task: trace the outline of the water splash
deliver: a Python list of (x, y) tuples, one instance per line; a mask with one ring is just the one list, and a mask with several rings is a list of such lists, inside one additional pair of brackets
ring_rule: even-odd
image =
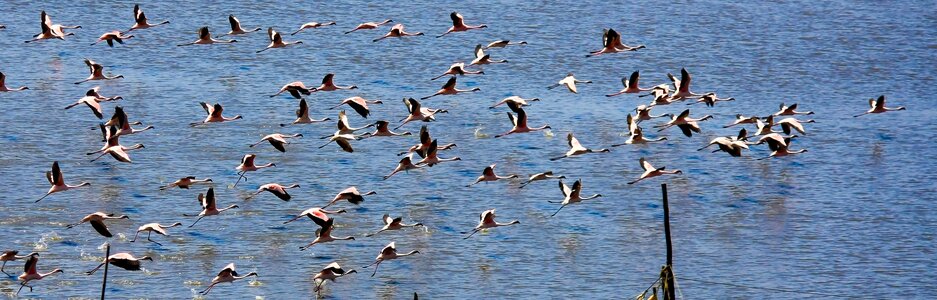
[(490, 137), (488, 136), (490, 135), (481, 132), (482, 129), (484, 129), (484, 127), (479, 127), (474, 130), (474, 135), (476, 139), (482, 139)]
[(48, 250), (49, 245), (47, 244), (50, 242), (56, 242), (61, 241), (64, 239), (55, 232), (53, 231), (46, 233), (42, 234), (39, 240), (33, 244), (33, 248), (37, 251), (41, 251)]
[(549, 129), (544, 129), (543, 132), (544, 136), (548, 138), (552, 138), (556, 135)]

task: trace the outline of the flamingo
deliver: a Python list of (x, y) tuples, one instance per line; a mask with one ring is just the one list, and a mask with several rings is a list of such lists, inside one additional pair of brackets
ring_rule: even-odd
[(408, 172), (409, 170), (421, 168), (422, 167), (412, 164), (412, 155), (408, 155), (400, 160), (396, 168), (389, 174), (383, 177), (383, 180), (386, 180), (398, 173), (402, 171)]
[(199, 37), (196, 41), (188, 43), (176, 45), (178, 46), (201, 45), (205, 45), (219, 43), (235, 43), (238, 41), (234, 39), (228, 40), (220, 40), (213, 38), (207, 26), (198, 29), (197, 32)]
[(622, 77), (621, 81), (624, 88), (618, 92), (611, 94), (607, 94), (606, 97), (610, 97), (617, 96), (622, 94), (631, 93), (639, 93), (645, 91), (650, 91), (650, 88), (639, 88), (639, 71), (635, 71), (628, 77)]
[(506, 103), (512, 102), (516, 105), (520, 107), (526, 106), (530, 106), (529, 102), (540, 101), (540, 99), (538, 98), (525, 99), (518, 96), (510, 96), (501, 100), (488, 108), (494, 108)]
[[(116, 125), (117, 131), (115, 131), (115, 136), (121, 136), (130, 135), (153, 129), (155, 128), (151, 125), (141, 129), (133, 129), (126, 113), (121, 106), (117, 106), (111, 120), (116, 120), (116, 124), (111, 125)], [(108, 123), (112, 123), (110, 120)], [(138, 124), (143, 124), (141, 123), (135, 123)]]
[(382, 218), (384, 225), (381, 229), (376, 232), (372, 233), (366, 235), (366, 237), (370, 237), (377, 234), (385, 231), (398, 230), (411, 227), (418, 227), (425, 226), (421, 223), (407, 224), (402, 223), (402, 217), (392, 218), (387, 214), (384, 214)]
[(444, 84), (442, 88), (432, 95), (420, 98), (423, 100), (428, 99), (440, 95), (454, 95), (459, 93), (468, 92), (474, 92), (482, 90), (476, 87), (477, 88), (468, 89), (464, 90), (456, 88), (456, 77), (452, 76), (454, 77), (450, 77), (446, 84)]
[(184, 225), (182, 223), (176, 222), (171, 225), (167, 226), (162, 225), (158, 223), (150, 223), (140, 226), (137, 230), (133, 239), (129, 242), (135, 242), (136, 239), (140, 232), (147, 231), (147, 240), (160, 246), (162, 246), (162, 244), (158, 242), (151, 240), (150, 235), (154, 232), (161, 235), (165, 236), (169, 236), (168, 231), (167, 233), (166, 229)]
[(493, 48), (502, 48), (506, 47), (510, 45), (527, 45), (528, 43), (524, 41), (514, 42), (509, 41), (511, 40), (497, 40), (490, 43), (487, 46), (483, 47), (486, 49)]
[(160, 186), (160, 190), (164, 190), (169, 189), (175, 187), (182, 189), (189, 189), (189, 187), (195, 184), (204, 183), (212, 183), (212, 178), (198, 179), (194, 176), (188, 176), (179, 179), (175, 181), (164, 186)]
[(806, 132), (802, 123), (814, 123), (817, 121), (813, 120), (800, 121), (794, 118), (785, 118), (774, 124), (777, 125), (781, 125), (782, 131), (786, 134), (791, 134), (792, 129), (798, 132), (803, 135), (806, 135)]
[(469, 74), (471, 75), (484, 74), (484, 72), (480, 70), (478, 71), (470, 71), (465, 69), (465, 63), (458, 62), (453, 64), (443, 73), (431, 79), (431, 80), (435, 80), (448, 75), (463, 75)]
[(333, 80), (334, 78), (334, 73), (327, 73), (323, 78), (320, 86), (312, 90), (313, 92), (322, 91), (348, 90), (359, 88), (355, 85), (345, 86), (341, 86), (335, 85)]
[(635, 51), (647, 47), (644, 45), (640, 45), (633, 47), (625, 45), (622, 43), (620, 34), (613, 29), (609, 28), (610, 29), (603, 30), (603, 48), (599, 50), (591, 52), (585, 57), (597, 56), (602, 54), (611, 53), (615, 53), (629, 51)]
[(145, 256), (138, 258), (134, 257), (132, 254), (125, 252), (121, 252), (112, 255), (106, 258), (105, 261), (100, 264), (95, 268), (85, 273), (85, 274), (90, 275), (94, 274), (96, 271), (106, 264), (109, 263), (114, 266), (116, 266), (126, 270), (133, 271), (137, 271), (141, 270), (141, 261), (145, 260), (152, 261), (154, 260), (149, 256)]
[(134, 15), (134, 24), (128, 31), (140, 29), (145, 29), (162, 25), (171, 23), (168, 20), (160, 22), (156, 24), (152, 24), (148, 23), (148, 20), (144, 13), (140, 8), (139, 4), (136, 4), (133, 9)]
[(370, 110), (367, 104), (382, 104), (383, 102), (379, 100), (368, 100), (358, 96), (354, 96), (343, 100), (337, 105), (330, 108), (330, 109), (334, 109), (346, 104), (356, 111), (360, 115), (364, 118), (367, 118), (370, 114)]
[(873, 97), (869, 99), (869, 103), (870, 109), (864, 113), (853, 116), (857, 117), (868, 114), (874, 114), (883, 113), (889, 111), (895, 111), (906, 110), (906, 107), (900, 106), (895, 108), (891, 108), (885, 107), (885, 96), (881, 95), (876, 101)]
[(384, 120), (379, 120), (374, 123), (376, 130), (370, 134), (371, 137), (382, 136), (408, 136), (413, 134), (408, 131), (402, 133), (398, 133), (392, 132), (389, 128), (389, 122)]
[(774, 116), (778, 116), (801, 115), (811, 115), (815, 113), (811, 111), (800, 112), (796, 110), (798, 105), (797, 103), (792, 104), (789, 106), (787, 106), (782, 102), (779, 107), (779, 111), (773, 114)]
[(288, 194), (287, 189), (299, 188), (301, 185), (294, 184), (287, 186), (281, 185), (277, 183), (270, 183), (259, 186), (255, 193), (247, 197), (248, 200), (256, 196), (265, 191), (269, 192), (284, 201), (288, 201), (291, 199), (291, 195)]
[(293, 45), (302, 44), (304, 43), (302, 41), (288, 42), (284, 42), (279, 32), (275, 31), (272, 27), (268, 27), (268, 36), (270, 41), (271, 41), (269, 45), (265, 48), (257, 51), (257, 54), (273, 48), (282, 48)]
[(359, 136), (354, 135), (354, 132), (364, 129), (369, 128), (374, 126), (374, 123), (370, 124), (360, 127), (355, 128), (350, 126), (347, 116), (344, 110), (340, 110), (337, 123), (337, 131), (331, 135), (324, 136), (319, 139), (331, 138), (335, 139), (352, 140), (356, 140), (361, 137), (368, 135), (366, 134)]
[(774, 121), (774, 115), (766, 117), (765, 121), (756, 118), (755, 122), (756, 128), (756, 132), (755, 130), (754, 136), (770, 134), (775, 132), (772, 128), (776, 125)]
[(236, 187), (242, 177), (247, 181), (247, 177), (244, 175), (248, 172), (255, 171), (262, 169), (277, 166), (273, 163), (269, 163), (262, 165), (255, 165), (254, 161), (256, 157), (256, 154), (246, 154), (242, 159), (239, 165), (235, 168), (238, 172), (239, 178), (234, 185)]
[(403, 254), (398, 254), (396, 248), (395, 242), (392, 242), (386, 246), (382, 249), (380, 254), (376, 257), (376, 261), (370, 265), (363, 267), (367, 268), (373, 265), (374, 266), (374, 273), (372, 273), (371, 278), (375, 275), (378, 268), (381, 263), (388, 260), (398, 259), (399, 258), (421, 253), (417, 250), (413, 250), (407, 253)]
[(403, 119), (401, 124), (393, 129), (398, 129), (408, 123), (412, 121), (417, 121), (430, 122), (435, 121), (435, 115), (438, 113), (448, 113), (448, 111), (443, 109), (434, 109), (423, 107), (420, 102), (415, 99), (411, 98), (404, 98), (403, 102), (406, 106), (409, 113), (407, 117)]
[(234, 263), (229, 263), (212, 280), (210, 284), (205, 290), (198, 292), (203, 295), (207, 295), (212, 289), (216, 285), (220, 283), (232, 282), (252, 276), (258, 276), (257, 272), (251, 272), (243, 276), (239, 276), (235, 269)]
[(373, 39), (372, 42), (377, 42), (384, 39), (392, 37), (398, 38), (402, 37), (415, 36), (421, 36), (425, 34), (422, 32), (416, 32), (414, 33), (406, 32), (403, 24), (395, 24), (388, 33), (383, 36), (379, 38)]
[(28, 43), (41, 40), (52, 39), (59, 39), (64, 40), (64, 36), (74, 35), (74, 33), (64, 33), (62, 29), (68, 28), (73, 29), (82, 27), (78, 26), (65, 26), (53, 23), (47, 14), (44, 10), (40, 12), (40, 17), (41, 33), (34, 35), (32, 40), (25, 41), (25, 43)]
[(334, 228), (334, 218), (328, 218), (327, 220), (323, 220), (318, 218), (312, 218), (314, 222), (322, 228), (316, 230), (316, 239), (310, 243), (304, 246), (300, 247), (300, 250), (303, 251), (317, 244), (327, 243), (339, 240), (355, 240), (354, 236), (349, 236), (341, 238), (332, 237), (331, 233)]
[(316, 285), (314, 291), (319, 295), (322, 286), (326, 280), (330, 280), (335, 283), (335, 279), (339, 278), (352, 273), (357, 273), (357, 271), (353, 269), (346, 272), (337, 262), (332, 262), (314, 276), (313, 280)]
[(551, 90), (557, 87), (562, 85), (566, 87), (569, 91), (574, 93), (578, 93), (577, 86), (576, 88), (576, 83), (592, 83), (592, 81), (588, 81), (579, 80), (575, 78), (573, 73), (569, 72), (566, 76), (557, 83), (546, 88)]
[(475, 59), (469, 65), (480, 65), (496, 63), (507, 63), (507, 60), (491, 60), (490, 55), (485, 53), (481, 44), (477, 44), (474, 51)]
[(772, 147), (773, 152), (769, 156), (757, 159), (757, 160), (761, 160), (768, 159), (774, 157), (778, 157), (789, 156), (794, 154), (798, 154), (807, 152), (807, 149), (791, 150), (789, 148), (791, 144), (792, 140), (795, 136), (788, 137), (784, 138), (783, 143), (778, 143), (776, 138), (781, 136), (780, 135), (776, 136), (778, 137), (774, 137), (770, 140), (774, 140), (774, 146), (771, 146), (772, 142), (769, 142), (769, 147)]
[(429, 146), (429, 147), (423, 150), (422, 155), (423, 159), (416, 164), (419, 165), (425, 164), (430, 167), (442, 162), (459, 161), (462, 159), (458, 157), (448, 158), (439, 158), (437, 152), (439, 149), (437, 140), (434, 139)]
[(228, 19), (230, 26), (231, 30), (224, 35), (241, 35), (262, 30), (263, 29), (259, 27), (249, 30), (244, 30), (241, 26), (240, 21), (233, 14), (229, 14)]
[(115, 41), (123, 45), (123, 40), (133, 38), (135, 35), (123, 35), (123, 33), (119, 31), (113, 31), (102, 34), (97, 41), (90, 45), (95, 45), (100, 42), (104, 41), (107, 42), (108, 46), (113, 47)]
[(564, 158), (576, 156), (588, 153), (597, 153), (610, 152), (610, 149), (599, 149), (595, 150), (583, 147), (579, 141), (574, 137), (571, 131), (567, 136), (568, 144), (570, 148), (563, 156), (556, 157), (549, 159), (552, 161), (558, 160)]
[(348, 34), (355, 31), (361, 30), (374, 29), (389, 23), (393, 22), (393, 20), (389, 19), (388, 19), (381, 22), (370, 22), (362, 23), (358, 25), (353, 29), (344, 33), (344, 34)]
[(317, 219), (321, 219), (322, 221), (326, 221), (329, 219), (328, 214), (338, 214), (347, 212), (343, 209), (336, 211), (330, 211), (317, 207), (313, 207), (305, 210), (296, 216), (289, 220), (284, 222), (283, 224), (287, 224), (295, 221), (300, 219), (305, 216), (316, 222)]
[(515, 102), (507, 102), (508, 107), (518, 115), (516, 117), (509, 112), (507, 114), (512, 123), (513, 127), (510, 131), (500, 134), (499, 134), (494, 137), (498, 138), (512, 134), (519, 133), (523, 133), (543, 130), (552, 128), (549, 125), (545, 124), (539, 127), (529, 127), (527, 123), (527, 116), (525, 110)]
[[(486, 230), (491, 228), (514, 225), (515, 224), (520, 224), (519, 220), (514, 220), (510, 222), (506, 223), (499, 223), (495, 221), (495, 209), (491, 209), (483, 212), (479, 215), (480, 217), (478, 225), (470, 232), (468, 236), (467, 236), (462, 239), (468, 239), (476, 233), (482, 230)], [(464, 234), (469, 232), (463, 232)]]
[(753, 116), (749, 117), (744, 116), (740, 114), (736, 114), (736, 119), (731, 124), (723, 126), (723, 128), (727, 128), (738, 125), (743, 124), (754, 124), (758, 121), (758, 117)]
[(293, 123), (287, 124), (280, 124), (281, 128), (292, 124), (309, 124), (328, 121), (332, 119), (327, 117), (322, 119), (312, 119), (309, 115), (309, 110), (308, 105), (305, 99), (301, 99), (299, 104), (299, 108), (295, 112), (297, 119), (292, 122)]
[(327, 26), (336, 25), (336, 21), (329, 21), (331, 22), (324, 23), (314, 22), (310, 22), (302, 24), (299, 29), (292, 33), (290, 35), (294, 35), (307, 29), (315, 29)]
[(675, 126), (679, 127), (682, 131), (687, 137), (692, 137), (693, 132), (699, 133), (702, 131), (697, 123), (703, 121), (714, 118), (710, 115), (706, 115), (701, 118), (689, 118), (690, 110), (686, 109), (678, 115), (672, 115), (672, 119), (667, 123), (662, 125), (654, 126), (659, 128), (658, 132), (662, 131), (668, 128)]
[(553, 179), (565, 179), (566, 177), (562, 175), (557, 176), (553, 175), (553, 171), (545, 171), (547, 172), (537, 173), (532, 175), (524, 182), (518, 188), (523, 188), (528, 185), (536, 181), (539, 181)]
[(484, 24), (476, 25), (465, 25), (463, 16), (457, 12), (451, 12), (450, 16), (453, 25), (445, 32), (437, 37), (438, 38), (446, 35), (453, 32), (459, 32), (478, 29), (487, 28), (488, 26)]
[(782, 147), (787, 147), (790, 141), (799, 136), (794, 135), (788, 136), (783, 136), (777, 133), (771, 133), (761, 137), (754, 145), (759, 145), (767, 143), (771, 151), (776, 151)]
[(747, 142), (746, 144), (747, 136), (747, 132), (743, 127), (737, 136), (722, 137), (718, 137), (712, 140), (705, 146), (696, 151), (700, 151), (713, 145), (717, 145), (718, 149), (713, 151), (713, 153), (720, 151), (724, 151), (734, 157), (740, 157), (743, 149), (749, 149)]
[(4, 262), (0, 266), (0, 272), (1, 272), (8, 275), (13, 276), (12, 274), (8, 273), (4, 270), (3, 269), (8, 261), (14, 261), (20, 259), (27, 258), (30, 256), (22, 256), (16, 255), (20, 252), (19, 251), (13, 250), (5, 250), (0, 257), (0, 261)]
[(595, 194), (591, 196), (587, 197), (581, 197), (582, 183), (582, 179), (578, 179), (573, 185), (572, 189), (560, 180), (559, 183), (559, 187), (564, 196), (564, 200), (560, 202), (549, 201), (552, 203), (561, 203), (561, 207), (555, 212), (550, 216), (552, 217), (554, 216), (567, 205), (580, 202), (584, 200), (589, 200), (601, 197), (603, 196), (600, 194)]
[(266, 141), (270, 143), (274, 148), (281, 152), (286, 152), (285, 145), (292, 143), (286, 139), (303, 137), (303, 135), (299, 133), (289, 135), (277, 133), (273, 133), (265, 136), (259, 141), (248, 146), (252, 148), (257, 145)]
[(355, 152), (350, 142), (350, 141), (354, 141), (358, 140), (362, 138), (361, 136), (357, 136), (353, 134), (335, 134), (330, 137), (328, 142), (318, 147), (320, 149), (334, 142), (341, 147), (342, 150), (349, 153)]
[(108, 229), (105, 223), (104, 224), (105, 220), (114, 219), (130, 219), (129, 216), (124, 215), (118, 216), (101, 212), (97, 212), (84, 216), (78, 223), (70, 224), (65, 227), (69, 229), (84, 223), (90, 223), (95, 230), (101, 235), (105, 237), (113, 237), (112, 233)]
[(89, 59), (85, 58), (84, 61), (89, 68), (91, 74), (87, 79), (80, 81), (74, 83), (79, 84), (85, 82), (95, 80), (112, 80), (120, 78), (123, 78), (123, 75), (109, 76), (104, 75), (103, 71), (104, 67), (101, 65)]
[(227, 210), (235, 208), (239, 208), (239, 205), (233, 204), (225, 208), (219, 209), (217, 208), (216, 203), (214, 191), (215, 190), (210, 186), (206, 194), (202, 194), (200, 193), (197, 197), (203, 210), (197, 215), (192, 215), (184, 214), (184, 216), (191, 217), (198, 216), (198, 219), (192, 224), (187, 227), (191, 228), (196, 224), (203, 218), (207, 216), (212, 216), (217, 215)]
[(718, 102), (733, 101), (736, 99), (731, 97), (729, 98), (719, 98), (714, 92), (710, 92), (703, 95), (695, 102), (688, 103), (687, 105), (691, 105), (699, 103), (705, 103), (709, 107), (714, 107), (715, 103)]
[(680, 170), (665, 171), (666, 167), (656, 168), (651, 165), (643, 156), (639, 160), (641, 166), (644, 171), (642, 175), (636, 180), (627, 183), (629, 184), (633, 184), (645, 179), (651, 178), (663, 175), (674, 174), (682, 174), (684, 173)]
[(495, 174), (494, 169), (497, 164), (491, 164), (484, 169), (482, 175), (477, 178), (474, 182), (465, 187), (470, 187), (478, 183), (482, 182), (497, 181), (503, 179), (511, 179), (520, 177), (516, 174), (505, 176), (499, 176)]
[(21, 286), (17, 292), (16, 295), (21, 291), (23, 287), (29, 287), (32, 293), (33, 287), (27, 284), (30, 282), (36, 280), (41, 280), (57, 273), (64, 273), (62, 270), (57, 268), (47, 273), (39, 273), (37, 270), (37, 266), (39, 259), (39, 255), (40, 254), (36, 253), (29, 254), (24, 267), (24, 274), (19, 275), (18, 279), (22, 282), (20, 284)]
[(242, 115), (236, 115), (233, 117), (224, 117), (223, 115), (224, 107), (219, 103), (215, 103), (214, 105), (210, 105), (204, 102), (199, 102), (201, 106), (205, 111), (207, 113), (207, 117), (203, 121), (199, 123), (192, 123), (189, 125), (194, 126), (211, 123), (219, 123), (237, 120), (242, 119)]
[(58, 161), (54, 161), (52, 165), (52, 170), (46, 173), (46, 177), (51, 187), (46, 194), (34, 202), (38, 202), (46, 197), (54, 193), (62, 192), (68, 190), (91, 185), (87, 182), (82, 182), (77, 185), (68, 185), (65, 181), (62, 173), (60, 169)]
[(351, 203), (356, 205), (360, 205), (364, 200), (364, 196), (373, 195), (378, 193), (372, 190), (362, 194), (355, 186), (351, 186), (339, 192), (327, 205), (321, 208), (326, 208), (342, 200), (346, 200)]
[[(94, 87), (86, 92), (84, 97), (81, 98), (74, 103), (67, 106), (63, 109), (67, 110), (78, 105), (85, 104), (91, 110), (94, 115), (100, 119), (103, 118), (103, 112), (100, 105), (101, 102), (114, 101), (124, 99), (120, 96), (108, 97), (103, 97), (98, 93), (99, 87)], [(115, 115), (118, 113), (115, 109)]]
[(0, 72), (0, 92), (4, 92), (19, 91), (26, 90), (30, 89), (26, 86), (23, 86), (18, 88), (12, 89), (6, 86), (5, 82), (6, 76), (3, 72)]
[[(398, 156), (413, 152), (416, 152), (421, 155), (424, 149), (428, 148), (434, 139), (431, 138), (430, 134), (426, 125), (422, 125), (420, 132), (420, 143), (416, 145), (412, 146), (406, 151), (399, 153), (398, 152)], [(455, 145), (457, 144), (452, 143), (439, 146), (438, 150), (448, 150), (457, 146)]]
[(619, 144), (614, 144), (610, 146), (615, 147), (626, 145), (639, 144), (646, 144), (652, 142), (658, 142), (667, 140), (667, 137), (659, 137), (655, 139), (648, 139), (644, 136), (643, 131), (640, 127), (636, 127), (630, 131), (629, 139), (624, 142), (625, 143)]
[(300, 81), (295, 81), (285, 85), (275, 94), (268, 96), (271, 97), (275, 97), (285, 92), (289, 92), (291, 96), (292, 96), (296, 99), (303, 99), (302, 95), (310, 95), (312, 91), (317, 90), (314, 88), (308, 88)]
[[(679, 81), (673, 80), (678, 87), (675, 93), (670, 97), (674, 100), (680, 100), (688, 98), (699, 97), (704, 95), (697, 94), (690, 91), (691, 76), (685, 68), (681, 68), (681, 78)], [(672, 75), (669, 76), (673, 77)]]
[(671, 96), (670, 90), (667, 86), (662, 84), (654, 87), (651, 89), (651, 93), (642, 95), (638, 97), (651, 96), (655, 97), (649, 105), (649, 107), (664, 105), (668, 105), (672, 103), (679, 101)]
[(133, 163), (127, 151), (138, 150), (146, 147), (142, 144), (136, 144), (130, 147), (123, 146), (119, 143), (119, 139), (117, 127), (112, 125), (109, 130), (103, 130), (107, 136), (105, 146), (101, 149), (95, 152), (85, 153), (88, 155), (99, 153), (101, 154), (90, 161), (93, 162), (108, 154), (112, 156), (116, 160), (120, 162)]
[(635, 122), (640, 123), (641, 121), (650, 120), (654, 118), (658, 118), (667, 116), (669, 115), (665, 114), (654, 116), (650, 115), (651, 107), (644, 105), (638, 105), (634, 111), (636, 112), (635, 117)]

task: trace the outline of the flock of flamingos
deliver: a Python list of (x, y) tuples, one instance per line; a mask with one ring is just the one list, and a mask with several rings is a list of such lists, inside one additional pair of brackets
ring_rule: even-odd
[[(631, 94), (652, 99), (649, 104), (637, 106), (627, 118), (628, 139), (611, 147), (663, 141), (667, 137), (647, 138), (641, 123), (657, 118), (667, 118), (667, 122), (654, 126), (658, 132), (677, 126), (687, 138), (701, 131), (700, 123), (712, 119), (709, 114), (695, 119), (688, 108), (679, 114), (651, 115), (651, 109), (657, 106), (674, 104), (689, 100), (687, 105), (701, 103), (710, 107), (734, 98), (721, 98), (712, 92), (700, 94), (691, 91), (691, 74), (682, 68), (679, 78), (668, 73), (671, 82), (649, 87), (640, 87), (638, 71), (622, 79), (622, 89), (606, 97)], [(810, 115), (814, 112), (798, 110), (797, 104), (781, 104), (778, 111), (765, 117), (738, 115), (727, 127), (742, 125), (754, 126), (753, 131), (742, 128), (737, 135), (714, 138), (698, 150), (716, 146), (713, 152), (724, 152), (737, 158), (752, 145), (766, 144), (772, 153), (763, 159), (803, 153), (806, 149), (793, 150), (794, 131), (806, 136), (805, 124), (815, 121), (796, 119), (797, 115)], [(420, 101), (437, 96), (472, 92), (480, 89), (458, 89), (457, 76), (484, 74), (480, 69), (472, 70), (475, 66), (504, 63), (508, 60), (494, 60), (484, 50), (528, 44), (521, 41), (499, 40), (475, 47), (475, 59), (469, 63), (457, 63), (431, 80), (449, 76), (447, 82), (435, 93), (420, 99), (408, 98), (403, 101), (409, 113), (393, 131), (410, 122), (430, 122), (446, 110), (426, 108)], [(100, 125), (103, 146), (88, 155), (97, 155), (92, 162), (109, 155), (119, 162), (131, 163), (130, 151), (146, 148), (141, 144), (123, 146), (118, 138), (152, 129), (152, 125), (138, 130), (132, 126), (141, 122), (131, 122), (121, 107), (117, 106), (111, 118)], [(461, 160), (457, 157), (442, 158), (439, 152), (455, 148), (456, 144), (441, 144), (431, 137), (427, 126), (423, 125), (419, 133), (419, 142), (402, 152), (400, 162), (384, 179), (415, 169), (431, 167), (440, 163)], [(331, 236), (335, 220), (331, 215), (346, 212), (342, 210), (330, 211), (325, 208), (342, 201), (359, 204), (374, 191), (364, 193), (352, 186), (338, 193), (328, 205), (305, 210), (285, 224), (307, 217), (319, 226), (315, 240), (299, 249), (304, 250), (316, 244), (356, 238)], [(341, 111), (336, 121), (337, 130), (319, 149), (335, 142), (344, 152), (355, 152), (352, 144), (368, 138), (409, 135), (410, 132), (393, 132), (388, 121), (379, 121), (360, 127), (352, 127), (345, 111)], [(284, 85), (273, 97), (286, 93), (300, 101), (295, 121), (280, 126), (331, 121), (330, 118), (314, 119), (303, 96), (318, 92), (359, 88), (334, 84), (333, 75), (329, 73), (318, 87), (308, 87), (298, 81)], [(549, 125), (530, 127), (525, 108), (540, 100), (511, 96), (496, 103), (490, 107), (508, 106), (507, 114), (513, 128), (497, 137), (549, 129)], [(582, 179), (569, 186), (562, 181), (566, 177), (546, 171), (529, 176), (519, 187), (523, 188), (534, 182), (555, 179), (564, 197), (554, 215), (568, 205), (595, 198), (602, 195), (582, 196)], [(26, 286), (32, 291), (32, 283), (63, 271), (59, 269), (44, 273), (38, 272), (39, 253), (20, 256), (18, 251), (7, 250), (0, 257), (3, 263), (25, 259), (24, 271), (18, 278), (21, 283), (17, 295)], [(132, 32), (168, 24), (169, 20), (152, 24), (138, 5), (133, 8), (133, 26), (128, 31), (113, 31), (102, 34), (94, 44), (105, 42), (112, 48), (133, 38)], [(229, 15), (231, 30), (222, 36), (213, 36), (208, 27), (199, 28), (197, 40), (178, 46), (236, 43), (235, 39), (219, 39), (223, 36), (244, 36), (261, 28), (244, 30), (235, 16)], [(54, 23), (49, 15), (42, 11), (39, 33), (25, 43), (67, 38), (74, 34), (64, 30), (82, 28)], [(641, 50), (646, 46), (625, 46), (614, 29), (605, 29), (601, 48), (585, 56), (594, 56)], [(50, 195), (90, 185), (87, 181), (76, 185), (68, 185), (58, 162), (53, 162), (46, 176), (51, 188), (37, 202)], [(102, 103), (120, 99), (120, 96), (104, 97), (96, 86), (66, 109), (84, 104), (99, 120), (104, 118)], [(206, 192), (197, 196), (202, 208), (191, 228), (204, 217), (218, 215), (230, 209), (239, 208), (236, 204), (221, 208), (217, 204), (213, 188), (209, 187)], [(106, 263), (127, 270), (141, 270), (141, 261), (153, 259), (147, 256), (136, 257), (129, 253), (116, 253), (86, 274), (92, 274)], [(129, 218), (96, 211), (67, 228), (87, 223), (102, 236), (111, 237), (106, 221)], [(221, 104), (201, 103), (207, 117), (191, 126), (205, 126), (239, 120), (241, 116), (226, 117)], [(332, 262), (314, 276), (317, 295), (323, 283), (355, 272)], [(479, 231), (516, 224), (520, 221), (496, 222), (494, 208), (480, 213), (478, 225), (464, 237), (469, 238)], [(232, 263), (224, 267), (201, 294), (207, 294), (218, 284), (258, 275), (253, 272), (241, 276)], [(669, 170), (664, 167), (656, 167), (643, 157), (638, 162), (644, 172), (629, 184), (664, 175), (682, 174), (681, 170)], [(570, 132), (567, 137), (569, 149), (555, 160), (611, 150), (586, 147)], [(250, 172), (275, 166), (275, 163), (257, 164), (255, 154), (246, 154), (236, 168), (239, 175), (234, 187)], [(379, 252), (373, 264), (373, 277), (382, 262), (417, 254), (418, 250), (400, 253), (392, 242)], [(278, 151), (285, 152), (291, 140), (304, 136), (274, 133), (264, 137), (249, 147), (268, 143)], [(168, 230), (183, 223), (168, 224), (150, 223), (139, 227), (131, 243), (145, 232), (147, 242), (160, 243), (151, 239), (151, 234), (168, 235)], [(350, 97), (335, 106), (347, 105), (363, 118), (370, 117), (369, 104), (381, 104), (379, 100)], [(288, 190), (300, 186), (269, 183), (261, 186), (250, 198), (267, 191), (285, 202), (291, 199)], [(105, 75), (103, 65), (85, 58), (90, 76), (74, 84), (88, 81), (113, 80), (123, 77)], [(452, 25), (440, 37), (457, 32), (484, 29), (486, 25), (466, 25), (461, 14), (452, 12)], [(270, 44), (259, 52), (301, 44), (284, 40), (282, 35), (271, 27), (266, 31)], [(518, 178), (518, 175), (502, 176), (495, 172), (496, 164), (490, 164), (470, 186), (478, 183)], [(394, 218), (385, 214), (383, 228), (367, 237), (384, 231), (423, 226), (419, 223), (404, 224), (401, 217)], [(210, 185), (212, 180), (188, 176), (162, 187), (187, 189), (198, 184)], [(869, 109), (858, 116), (906, 109), (885, 107), (885, 96), (869, 99)], [(425, 35), (421, 32), (408, 32), (398, 22), (385, 34), (373, 40)], [(591, 82), (577, 79), (570, 73), (548, 89), (561, 87), (578, 94), (577, 85)], [(394, 21), (361, 23), (345, 33), (376, 29)], [(302, 24), (291, 36), (307, 30), (336, 25), (335, 22)], [(24, 91), (29, 87), (8, 88), (5, 75), (0, 71), (0, 92)], [(375, 131), (361, 134), (356, 132), (375, 126)]]

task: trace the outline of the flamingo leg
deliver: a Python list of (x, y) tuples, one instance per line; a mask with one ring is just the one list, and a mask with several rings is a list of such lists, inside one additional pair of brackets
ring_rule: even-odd
[(567, 205), (569, 204), (565, 204), (563, 205), (555, 212), (550, 216), (552, 217), (554, 216)]
[(153, 232), (148, 232), (147, 239), (147, 240), (156, 244), (160, 246), (162, 246), (162, 244), (158, 242), (154, 241), (150, 239), (150, 234)]
[(375, 266), (374, 271), (371, 276), (372, 277), (374, 277), (376, 274), (376, 272), (379, 266), (382, 261), (383, 260), (378, 260), (380, 261), (377, 261)]
[(36, 203), (42, 200), (48, 196), (52, 194), (50, 193), (48, 193), (46, 194), (34, 202)]
[(210, 292), (210, 290), (218, 283), (213, 283), (210, 285), (204, 290), (198, 293), (205, 295), (209, 293), (207, 292)]
[(467, 239), (474, 235), (476, 233), (480, 231), (477, 227), (476, 229), (473, 230), (469, 235), (462, 239)]
[(191, 228), (192, 227), (200, 221), (204, 216), (200, 216), (194, 223), (187, 227)]

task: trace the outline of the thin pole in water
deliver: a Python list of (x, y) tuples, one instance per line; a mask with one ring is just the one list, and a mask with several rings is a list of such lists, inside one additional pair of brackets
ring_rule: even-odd
[(662, 271), (663, 278), (663, 283), (666, 289), (664, 292), (665, 299), (671, 300), (675, 300), (675, 293), (674, 278), (672, 270), (673, 264), (673, 252), (670, 227), (669, 207), (667, 189), (667, 184), (661, 184), (662, 191), (664, 218), (664, 227), (666, 243), (667, 256), (666, 265)]
[(108, 261), (110, 250), (110, 244), (106, 242), (105, 247), (106, 245), (106, 250), (104, 266), (104, 273), (102, 286), (101, 295), (101, 300), (105, 300), (105, 295), (107, 279), (109, 261)]

